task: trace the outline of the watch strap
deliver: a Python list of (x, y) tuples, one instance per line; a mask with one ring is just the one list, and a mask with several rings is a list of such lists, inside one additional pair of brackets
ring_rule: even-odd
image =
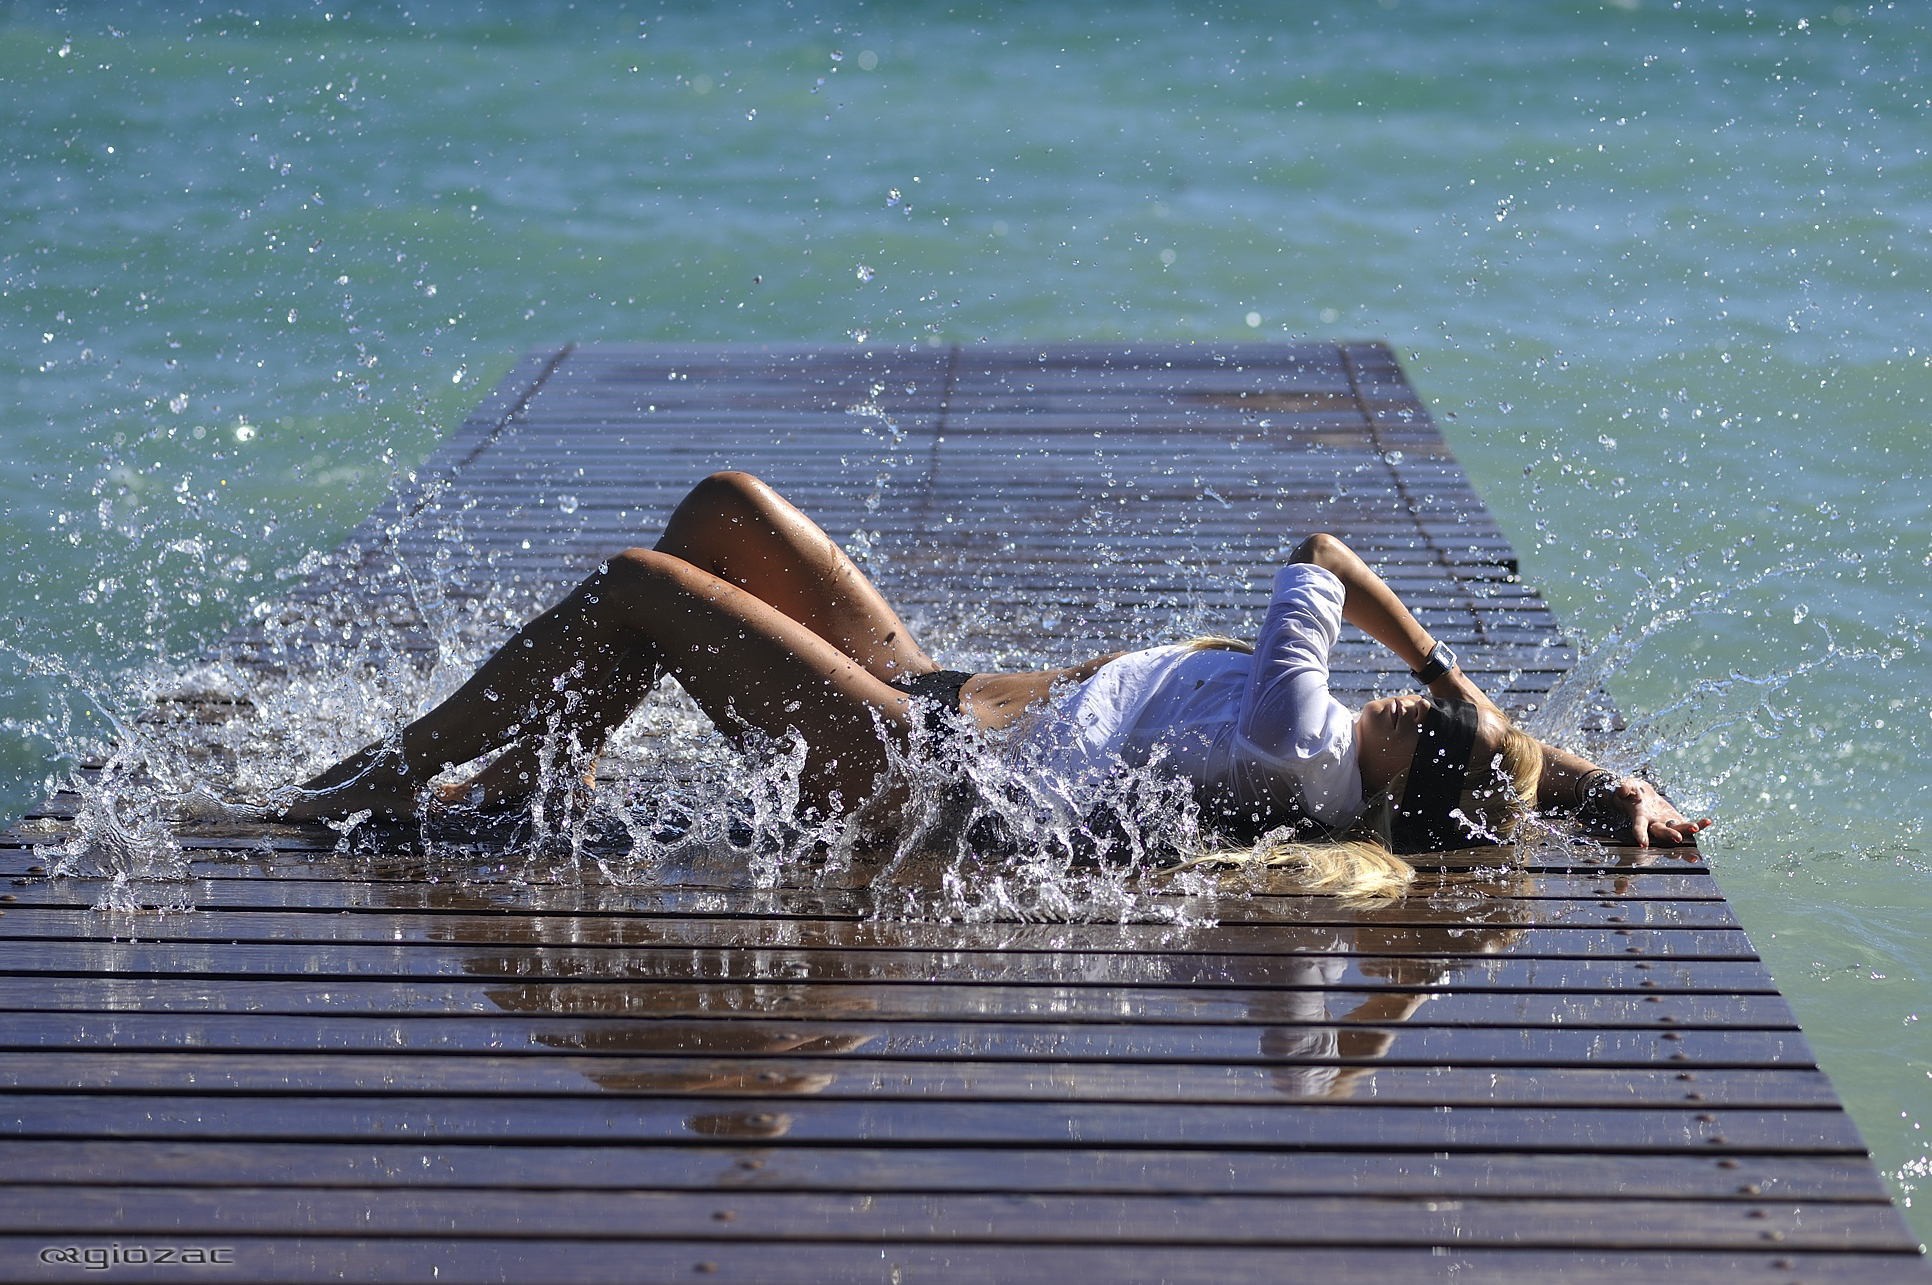
[(1428, 654), (1421, 669), (1411, 671), (1413, 679), (1426, 686), (1446, 674), (1458, 664), (1456, 654), (1444, 643), (1437, 641)]

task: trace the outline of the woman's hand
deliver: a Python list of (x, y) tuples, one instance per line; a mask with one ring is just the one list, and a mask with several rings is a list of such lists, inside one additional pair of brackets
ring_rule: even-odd
[(1674, 846), (1693, 842), (1696, 835), (1713, 824), (1708, 818), (1688, 819), (1647, 781), (1637, 777), (1624, 777), (1605, 795), (1607, 807), (1622, 817), (1627, 830), (1626, 836), (1640, 847), (1656, 846)]

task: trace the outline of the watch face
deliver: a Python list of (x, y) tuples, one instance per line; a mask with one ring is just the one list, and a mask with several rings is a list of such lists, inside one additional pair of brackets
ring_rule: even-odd
[(1444, 643), (1438, 642), (1428, 655), (1422, 669), (1415, 671), (1415, 676), (1422, 681), (1431, 682), (1445, 674), (1457, 664), (1455, 653)]

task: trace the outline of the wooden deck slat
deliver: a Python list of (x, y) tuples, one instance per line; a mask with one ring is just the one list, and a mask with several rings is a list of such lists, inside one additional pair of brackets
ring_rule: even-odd
[(1501, 1068), (1668, 1068), (1684, 1093), (1700, 1092), (1694, 1076), (1705, 1069), (1811, 1070), (1810, 1051), (1791, 1031), (1644, 1027), (1478, 1028), (1436, 1024), (1426, 1005), (1407, 1021), (1375, 1025), (1290, 1021), (1244, 1026), (1064, 1023), (938, 1023), (806, 1018), (658, 1020), (645, 1027), (621, 1018), (420, 1013), (391, 1016), (318, 1015), (299, 1024), (281, 1021), (276, 1014), (217, 1011), (158, 1013), (115, 1011), (9, 1012), (0, 1049), (67, 1048), (159, 1052), (183, 1049), (256, 1053), (296, 1049), (339, 1052), (541, 1054), (565, 1052), (634, 1056), (829, 1057), (864, 1056), (872, 1059), (1168, 1063), (1225, 1067), (1281, 1064), (1285, 1036), (1356, 1029), (1392, 1036), (1373, 1059), (1378, 1067), (1464, 1065)]
[[(989, 1154), (978, 1148), (893, 1148), (670, 1144), (647, 1147), (523, 1146), (491, 1142), (366, 1143), (285, 1142), (272, 1149), (221, 1141), (9, 1140), (9, 1175), (19, 1183), (96, 1186), (107, 1179), (129, 1186), (490, 1187), (514, 1171), (522, 1188), (875, 1192), (986, 1190)], [(1000, 1150), (1000, 1189), (1014, 1192), (1161, 1193), (1173, 1198), (1209, 1194), (1318, 1194), (1367, 1196), (1580, 1199), (1700, 1197), (1746, 1201), (1757, 1197), (1825, 1202), (1884, 1200), (1884, 1188), (1875, 1175), (1830, 1158), (1732, 1155), (1440, 1153), (1435, 1155), (1296, 1149), (1292, 1165), (1278, 1153), (1057, 1147)]]
[[(731, 909), (748, 915), (787, 918), (862, 917), (874, 909), (870, 899), (833, 890), (662, 889), (646, 897), (627, 890), (538, 887), (526, 894), (533, 909), (566, 909), (580, 903), (591, 909), (684, 909), (690, 915), (715, 915)], [(388, 882), (264, 879), (171, 880), (170, 890), (198, 908), (280, 907), (303, 905), (341, 909), (409, 909), (436, 901), (402, 871)], [(1550, 926), (1715, 929), (1740, 927), (1727, 903), (1707, 899), (1676, 901), (1606, 900), (1602, 898), (1521, 903), (1509, 922), (1518, 927), (1538, 923)], [(1214, 901), (1211, 916), (1229, 924), (1348, 924), (1355, 921), (1324, 899), (1279, 897)], [(72, 895), (40, 904), (96, 905), (112, 891), (109, 880), (74, 878), (65, 881)], [(1148, 905), (1191, 909), (1208, 918), (1210, 907), (1186, 898), (1148, 898)], [(1441, 925), (1441, 918), (1420, 917), (1421, 925)], [(1376, 921), (1389, 925), (1403, 921), (1392, 918)]]
[[(710, 918), (680, 919), (582, 914), (518, 917), (513, 924), (500, 915), (369, 911), (292, 913), (276, 910), (203, 910), (191, 916), (127, 917), (109, 926), (111, 940), (273, 943), (296, 937), (319, 944), (382, 943), (395, 947), (416, 943), (463, 947), (506, 943), (616, 949), (782, 949), (796, 954), (817, 951), (995, 951), (1022, 957), (1083, 953), (1108, 956), (1317, 955), (1330, 958), (1425, 959), (1460, 962), (1487, 943), (1481, 936), (1451, 927), (1430, 938), (1389, 934), (1367, 945), (1351, 934), (1281, 925), (1197, 929), (1182, 935), (1155, 925), (1065, 926), (916, 925), (889, 921), (795, 921), (775, 935), (768, 923)], [(1646, 930), (1641, 939), (1604, 929), (1517, 929), (1510, 942), (1510, 959), (1640, 957), (1654, 952), (1675, 961), (1756, 958), (1742, 932), (1734, 930)], [(66, 941), (100, 927), (100, 912), (77, 908), (14, 907), (0, 918), (0, 942)]]
[(1385, 1066), (1366, 1057), (1353, 1033), (1316, 1030), (1297, 1042), (1331, 1050), (1327, 1061), (1301, 1062), (1286, 1054), (1268, 1065), (1242, 1068), (1138, 1064), (1123, 1058), (1100, 1063), (983, 1062), (957, 1056), (934, 1062), (764, 1057), (754, 1059), (602, 1056), (494, 1057), (483, 1055), (338, 1055), (292, 1062), (285, 1051), (267, 1054), (94, 1052), (80, 1053), (0, 1053), (0, 1092), (70, 1093), (79, 1085), (92, 1094), (398, 1095), (402, 1094), (662, 1097), (727, 1096), (769, 1100), (776, 1094), (809, 1093), (818, 1101), (912, 1100), (943, 1108), (954, 1101), (1154, 1102), (1180, 1107), (1349, 1097), (1363, 1070), (1374, 1070), (1375, 1100), (1384, 1105), (1461, 1107), (1507, 1105), (1603, 1107), (1683, 1105), (1687, 1101), (1723, 1101), (1728, 1108), (1804, 1110), (1835, 1106), (1829, 1084), (1817, 1070), (1703, 1070), (1687, 1083), (1674, 1066), (1640, 1069)]
[[(330, 1280), (500, 1280), (569, 1279), (673, 1282), (706, 1277), (795, 1285), (919, 1278), (993, 1280), (1021, 1285), (1061, 1285), (1086, 1273), (1108, 1280), (1155, 1279), (1180, 1285), (1223, 1285), (1230, 1279), (1264, 1279), (1283, 1263), (1284, 1249), (1189, 1246), (1171, 1249), (1133, 1244), (991, 1246), (815, 1240), (734, 1244), (719, 1239), (641, 1242), (618, 1234), (604, 1239), (477, 1238), (452, 1242), (449, 1236), (360, 1238), (226, 1236), (236, 1261), (263, 1282)], [(1614, 1282), (1666, 1279), (1686, 1285), (1734, 1285), (1739, 1279), (1828, 1280), (1891, 1285), (1921, 1264), (1899, 1252), (1845, 1253), (1787, 1251), (1777, 1242), (1758, 1250), (1607, 1250), (1585, 1244), (1560, 1250), (1346, 1247), (1294, 1247), (1294, 1269), (1328, 1279), (1358, 1274), (1394, 1284), (1455, 1279)], [(33, 1268), (27, 1279), (71, 1279), (74, 1266), (40, 1266), (34, 1258), (46, 1237), (0, 1237), (0, 1252)], [(211, 1268), (141, 1267), (142, 1279), (164, 1281), (207, 1280)]]
[(1180, 1204), (1155, 1196), (1035, 1195), (1026, 1200), (966, 1194), (834, 1196), (811, 1193), (594, 1193), (387, 1191), (379, 1201), (355, 1191), (239, 1188), (227, 1196), (192, 1189), (176, 1193), (129, 1188), (0, 1191), (0, 1234), (45, 1229), (54, 1235), (113, 1216), (133, 1235), (206, 1237), (301, 1228), (310, 1236), (432, 1234), (479, 1217), (507, 1237), (526, 1224), (545, 1228), (546, 1234), (599, 1238), (617, 1234), (637, 1239), (781, 1242), (818, 1239), (831, 1227), (847, 1242), (1029, 1245), (1065, 1243), (1067, 1225), (1093, 1226), (1115, 1244), (1308, 1247), (1358, 1243), (1372, 1225), (1381, 1245), (1428, 1247), (1452, 1233), (1463, 1249), (1573, 1247), (1657, 1249), (1702, 1226), (1711, 1248), (1758, 1251), (1770, 1239), (1790, 1251), (1854, 1249), (1886, 1244), (1888, 1208), (1858, 1204), (1835, 1207), (1830, 1221), (1817, 1220), (1811, 1207), (1776, 1202), (1623, 1201), (1617, 1220), (1599, 1220), (1577, 1202), (1468, 1200), (1449, 1210), (1439, 1202), (1383, 1199), (1371, 1207), (1354, 1198), (1201, 1196)]
[[(1732, 1285), (1742, 1278), (1890, 1283), (1915, 1264), (1901, 1256), (1789, 1251), (1773, 1243), (1762, 1251), (1606, 1250), (1591, 1247), (1543, 1252), (1511, 1249), (1430, 1250), (1425, 1268), (1416, 1249), (1186, 1247), (1166, 1250), (1135, 1245), (964, 1246), (816, 1240), (789, 1243), (780, 1254), (770, 1242), (666, 1241), (479, 1240), (449, 1244), (447, 1237), (310, 1239), (234, 1236), (235, 1261), (248, 1263), (262, 1281), (368, 1279), (510, 1280), (553, 1278), (669, 1282), (709, 1276), (782, 1285), (933, 1277), (1058, 1285), (1086, 1271), (1113, 1281), (1146, 1278), (1186, 1285), (1264, 1278), (1291, 1251), (1297, 1269), (1328, 1278), (1356, 1272), (1390, 1283), (1439, 1281), (1445, 1278), (1548, 1280), (1555, 1274), (1583, 1284), (1662, 1278), (1691, 1285)], [(142, 1268), (144, 1280), (206, 1280), (209, 1268)], [(24, 1260), (44, 1244), (31, 1238), (5, 1238), (0, 1247), (16, 1249)], [(62, 1266), (30, 1279), (68, 1278), (74, 1268)]]
[(1857, 1156), (1864, 1145), (1841, 1111), (1696, 1104), (1684, 1107), (1403, 1106), (1346, 1100), (1310, 1105), (1292, 1101), (1255, 1105), (949, 1101), (942, 1110), (921, 1102), (826, 1100), (815, 1096), (630, 1098), (616, 1111), (603, 1095), (417, 1096), (401, 1093), (364, 1097), (301, 1093), (298, 1110), (272, 1096), (216, 1093), (197, 1095), (26, 1093), (13, 1096), (0, 1123), (0, 1137), (101, 1137), (342, 1140), (369, 1135), (645, 1145), (700, 1136), (826, 1144), (1037, 1146), (1070, 1140), (1091, 1147), (1142, 1146), (1274, 1150), (1287, 1138), (1297, 1147), (1348, 1147), (1413, 1152), (1468, 1149), (1526, 1151), (1591, 1149), (1621, 1153), (1656, 1151), (1720, 1155), (1732, 1151)]
[[(1280, 1024), (1310, 1015), (1281, 1012), (1281, 1005), (1239, 990), (1194, 992), (1086, 986), (976, 987), (779, 982), (683, 984), (542, 980), (500, 981), (321, 979), (301, 982), (257, 978), (165, 979), (44, 975), (30, 979), (0, 978), (0, 1011), (146, 1010), (158, 1012), (223, 1011), (286, 1015), (340, 1013), (406, 1014), (422, 1010), (462, 1013), (521, 1012), (666, 1019), (841, 1019), (857, 1021), (1088, 1022), (1111, 1024)], [(1383, 988), (1321, 990), (1333, 1017), (1352, 1011), (1376, 993), (1426, 993), (1431, 1022), (1480, 1028), (1625, 1027), (1663, 1031), (1697, 1029), (1795, 1030), (1797, 1025), (1785, 1000), (1775, 993), (1732, 996), (1536, 991), (1494, 996), (1474, 987), (1466, 992)]]
[[(37, 1258), (47, 1245), (190, 1241), (231, 1247), (236, 1279), (1213, 1280), (1318, 1278), (1538, 1280), (1926, 1279), (1925, 1269), (1805, 1040), (1702, 858), (1564, 842), (1446, 856), (1408, 901), (1362, 909), (1255, 880), (1216, 894), (1145, 888), (1134, 923), (936, 922), (904, 914), (941, 873), (912, 862), (877, 893), (787, 869), (775, 887), (751, 884), (744, 852), (691, 846), (634, 871), (626, 834), (592, 828), (584, 867), (566, 872), (485, 834), (426, 858), (420, 834), (183, 825), (179, 877), (132, 889), (198, 907), (188, 914), (100, 913), (114, 863), (78, 861), (53, 882), (35, 845), (62, 837), (85, 800), (66, 790), (0, 842), (0, 1275), (23, 1280), (87, 1270)], [(531, 353), (287, 601), (222, 644), (233, 685), (363, 656), (424, 669), (454, 621), (487, 637), (621, 548), (650, 542), (689, 483), (722, 467), (766, 474), (841, 537), (875, 541), (880, 582), (914, 627), (949, 648), (1035, 665), (1200, 628), (1252, 629), (1286, 548), (1311, 529), (1341, 532), (1510, 707), (1534, 707), (1577, 657), (1385, 346), (1308, 344), (1010, 344), (904, 349), (607, 345)], [(253, 702), (184, 692), (147, 719), (221, 771)], [(1352, 635), (1335, 651), (1334, 687), (1352, 699), (1408, 685), (1391, 657)], [(648, 797), (660, 768), (618, 764), (605, 790)], [(143, 1279), (207, 1278), (143, 1264)]]
[[(1295, 990), (1375, 989), (1390, 961), (1315, 955), (1249, 956), (1110, 956), (1028, 953), (790, 951), (778, 947), (721, 952), (584, 950), (559, 946), (446, 947), (431, 942), (407, 946), (314, 943), (295, 959), (282, 943), (42, 942), (0, 945), (0, 968), (13, 976), (110, 974), (161, 978), (183, 975), (283, 978), (305, 976), (373, 980), (455, 976), (627, 982), (684, 982), (701, 969), (699, 984), (751, 981), (776, 974), (794, 982), (866, 983), (871, 985), (1062, 986), (1087, 981), (1120, 988), (1237, 989), (1252, 993)], [(1767, 971), (1754, 962), (1625, 958), (1496, 959), (1484, 963), (1480, 985), (1485, 995), (1531, 991), (1586, 992), (1647, 990), (1670, 995), (1776, 993)]]

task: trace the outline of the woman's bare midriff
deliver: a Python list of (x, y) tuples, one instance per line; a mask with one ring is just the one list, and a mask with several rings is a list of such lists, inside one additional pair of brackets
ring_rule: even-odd
[(1106, 664), (1126, 653), (1114, 652), (1075, 665), (1051, 670), (1015, 673), (980, 673), (970, 678), (961, 689), (961, 708), (984, 730), (1001, 730), (1017, 722), (1027, 710), (1044, 704), (1056, 686), (1076, 685), (1085, 681)]

